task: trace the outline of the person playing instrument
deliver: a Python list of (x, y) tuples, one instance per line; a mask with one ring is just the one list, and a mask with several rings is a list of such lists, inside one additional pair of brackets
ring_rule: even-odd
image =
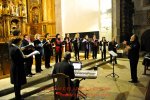
[(79, 57), (79, 52), (81, 48), (81, 39), (79, 37), (79, 33), (76, 33), (75, 35), (75, 39), (73, 40), (73, 44), (74, 48), (75, 56), (76, 61), (81, 59)]
[(55, 46), (56, 46), (55, 49), (55, 55), (56, 53), (55, 61), (56, 63), (61, 62), (62, 54), (62, 42), (60, 38), (61, 38), (60, 34), (58, 34), (56, 35)]
[(42, 73), (40, 72), (44, 70), (41, 69), (42, 59), (42, 48), (43, 48), (42, 44), (40, 40), (40, 34), (35, 34), (35, 38), (34, 36), (35, 40), (32, 42), (34, 42), (35, 50), (39, 51), (41, 53), (37, 55), (35, 55), (35, 63), (36, 69), (36, 73)]
[(91, 43), (92, 44), (92, 48), (93, 54), (92, 55), (93, 59), (97, 59), (97, 54), (99, 42), (98, 41), (96, 38), (96, 35), (93, 35), (93, 39)]
[(85, 52), (85, 56), (84, 56), (86, 61), (86, 59), (88, 59), (90, 47), (90, 43), (88, 39), (88, 34), (87, 36), (86, 34), (85, 39), (82, 40), (84, 41), (82, 41), (84, 45)]
[(105, 38), (106, 37), (102, 37), (102, 40), (100, 42), (100, 47), (101, 53), (102, 61), (106, 61), (106, 47), (108, 43)]
[[(21, 48), (23, 48), (23, 50), (22, 50), (25, 55), (27, 55), (33, 52), (34, 51), (34, 47), (28, 44), (30, 44), (31, 43), (30, 38), (31, 37), (27, 34), (26, 34), (22, 37), (24, 37), (22, 41)], [(31, 77), (33, 76), (31, 75), (35, 75), (31, 72), (33, 61), (33, 56), (30, 57), (25, 59), (25, 63), (23, 64), (25, 64), (26, 76)]]
[[(115, 42), (115, 38), (114, 37), (110, 43), (109, 41), (108, 50), (111, 51), (115, 51), (113, 52), (117, 53), (117, 49), (118, 45), (116, 41)], [(110, 56), (110, 63), (112, 63), (112, 58), (113, 58), (111, 54)], [(115, 64), (117, 64), (117, 61), (116, 57), (114, 58)]]
[(128, 58), (130, 62), (131, 77), (132, 80), (128, 82), (135, 83), (139, 82), (138, 81), (137, 72), (137, 68), (139, 57), (140, 44), (139, 43), (138, 36), (134, 34), (133, 34), (130, 39), (130, 40), (129, 44), (127, 41), (125, 41), (122, 43), (126, 45), (125, 51), (128, 53)]
[(48, 32), (47, 34), (46, 32), (45, 37), (43, 40), (44, 56), (45, 58), (45, 68), (50, 68), (51, 67), (50, 64), (50, 59), (52, 55), (53, 49), (52, 50), (52, 45), (50, 40), (50, 36)]
[[(70, 85), (72, 89), (74, 88), (78, 88), (79, 86), (79, 82), (81, 82), (77, 79), (73, 81), (70, 79), (74, 79), (75, 78), (74, 69), (73, 65), (71, 63), (70, 65), (71, 53), (70, 52), (66, 52), (64, 56), (64, 60), (62, 62), (56, 63), (54, 66), (54, 70), (53, 68), (52, 74), (62, 73), (68, 76), (69, 76), (70, 80)], [(76, 93), (77, 95), (77, 92)]]

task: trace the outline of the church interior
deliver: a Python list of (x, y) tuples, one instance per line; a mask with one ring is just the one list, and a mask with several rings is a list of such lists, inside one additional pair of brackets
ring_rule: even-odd
[[(35, 75), (30, 77), (26, 77), (27, 83), (21, 87), (21, 94), (24, 99), (25, 100), (74, 100), (69, 97), (60, 95), (61, 99), (56, 99), (54, 82), (53, 78), (51, 75), (53, 71), (55, 65), (56, 53), (56, 46), (57, 46), (54, 42), (57, 38), (56, 36), (59, 34), (62, 40), (69, 34), (70, 41), (75, 41), (76, 34), (79, 34), (79, 38), (84, 39), (87, 35), (92, 44), (93, 35), (97, 36), (96, 37), (97, 41), (101, 41), (104, 36), (108, 43), (115, 39), (117, 46), (116, 53), (110, 53), (109, 48), (109, 43), (106, 47), (106, 57), (104, 62), (102, 56), (101, 47), (98, 48), (96, 59), (93, 59), (92, 50), (92, 45), (90, 45), (91, 49), (89, 49), (89, 57), (84, 59), (85, 55), (84, 51), (87, 46), (82, 45), (79, 54), (80, 59), (76, 60), (75, 47), (71, 51), (71, 61), (76, 62), (81, 62), (82, 64), (81, 74), (84, 74), (84, 71), (87, 71), (85, 75), (78, 76), (76, 71), (74, 70), (75, 75), (75, 79), (80, 79), (80, 84), (78, 94), (78, 100), (137, 100), (150, 100), (150, 68), (149, 70), (150, 62), (150, 0), (0, 0), (0, 100), (14, 100), (15, 98), (14, 90), (13, 86), (10, 82), (10, 74), (11, 64), (9, 52), (9, 42), (15, 38), (13, 33), (18, 29), (20, 33), (19, 37), (23, 39), (25, 34), (30, 36), (30, 42), (34, 43), (35, 38), (36, 34), (40, 34), (40, 40), (42, 41), (47, 33), (49, 34), (51, 40), (53, 40), (52, 52), (53, 52), (49, 61), (50, 61), (51, 68), (45, 68), (45, 60), (46, 59), (42, 58), (41, 65), (42, 71), (39, 73), (36, 72), (36, 65), (35, 56), (33, 56), (33, 62), (31, 70)], [(131, 64), (128, 58), (128, 54), (126, 52), (126, 46), (124, 45), (124, 41), (131, 41), (131, 38), (134, 34), (138, 37), (140, 45), (139, 58), (137, 67), (137, 71), (138, 83), (132, 83), (128, 82), (131, 78)], [(110, 63), (110, 59), (112, 55), (117, 59), (117, 63), (114, 64), (114, 62)], [(66, 51), (64, 44), (62, 47), (62, 59), (64, 58)], [(95, 76), (91, 78), (90, 75), (93, 71)], [(73, 42), (72, 42), (71, 47), (73, 47)], [(145, 59), (147, 59), (145, 64)], [(117, 54), (117, 56), (113, 55)]]

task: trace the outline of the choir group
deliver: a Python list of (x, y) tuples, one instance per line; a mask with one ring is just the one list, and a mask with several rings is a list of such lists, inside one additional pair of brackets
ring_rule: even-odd
[[(45, 63), (45, 68), (50, 68), (50, 59), (55, 53), (55, 61), (56, 63), (61, 62), (63, 47), (65, 48), (65, 52), (74, 52), (75, 56), (75, 60), (78, 61), (80, 60), (79, 52), (82, 50), (84, 51), (84, 56), (85, 60), (88, 59), (89, 59), (89, 52), (92, 51), (92, 55), (93, 59), (97, 59), (97, 54), (100, 49), (101, 53), (102, 61), (106, 61), (106, 46), (108, 46), (108, 51), (113, 50), (115, 53), (117, 50), (117, 43), (114, 38), (111, 42), (106, 41), (105, 37), (102, 37), (102, 40), (100, 41), (97, 39), (95, 33), (92, 38), (92, 39), (88, 37), (88, 35), (85, 36), (85, 38), (80, 38), (79, 33), (76, 33), (74, 39), (71, 39), (68, 33), (64, 39), (62, 39), (60, 34), (57, 34), (55, 39), (51, 39), (49, 33), (46, 33), (43, 40), (41, 42), (41, 39), (40, 34), (35, 34), (33, 42), (31, 42), (30, 37), (30, 35), (26, 34), (24, 35), (24, 39), (22, 40), (21, 49), (25, 55), (27, 55), (36, 50), (40, 52), (40, 54), (35, 55), (35, 69), (36, 73), (40, 73), (42, 71), (41, 67), (42, 57), (44, 57)], [(28, 58), (26, 58), (25, 63), (26, 76), (31, 77), (34, 75), (31, 71), (33, 62), (33, 58), (32, 56)], [(110, 57), (110, 61), (112, 62), (112, 57)], [(115, 63), (117, 63), (117, 62), (115, 58)], [(55, 48), (55, 50), (52, 49)]]

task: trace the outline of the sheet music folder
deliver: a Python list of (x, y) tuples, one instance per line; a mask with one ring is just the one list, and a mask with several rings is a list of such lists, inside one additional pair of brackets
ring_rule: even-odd
[(109, 51), (109, 54), (114, 57), (117, 57), (117, 53), (116, 53), (113, 51)]
[(74, 70), (81, 70), (82, 68), (82, 63), (80, 62), (71, 62), (72, 66), (73, 64)]

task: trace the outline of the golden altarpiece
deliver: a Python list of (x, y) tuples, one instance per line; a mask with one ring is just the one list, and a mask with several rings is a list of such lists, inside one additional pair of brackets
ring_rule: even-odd
[[(2, 42), (7, 42), (12, 36), (12, 32), (17, 29), (21, 31), (21, 35), (26, 34), (30, 34), (32, 38), (33, 38), (36, 33), (40, 33), (43, 37), (45, 33), (50, 33), (51, 36), (54, 37), (56, 32), (55, 33), (56, 28), (55, 21), (55, 0), (0, 0), (0, 46), (2, 47), (6, 47), (1, 45)], [(6, 55), (0, 55), (0, 61), (1, 59), (0, 68), (0, 77), (5, 75), (8, 74), (9, 74), (9, 69), (7, 66), (9, 66), (7, 62), (7, 65), (3, 62), (5, 62), (9, 59), (7, 55), (8, 53), (6, 52)], [(5, 52), (3, 51), (8, 51), (1, 48), (0, 51), (1, 54), (5, 54)]]

